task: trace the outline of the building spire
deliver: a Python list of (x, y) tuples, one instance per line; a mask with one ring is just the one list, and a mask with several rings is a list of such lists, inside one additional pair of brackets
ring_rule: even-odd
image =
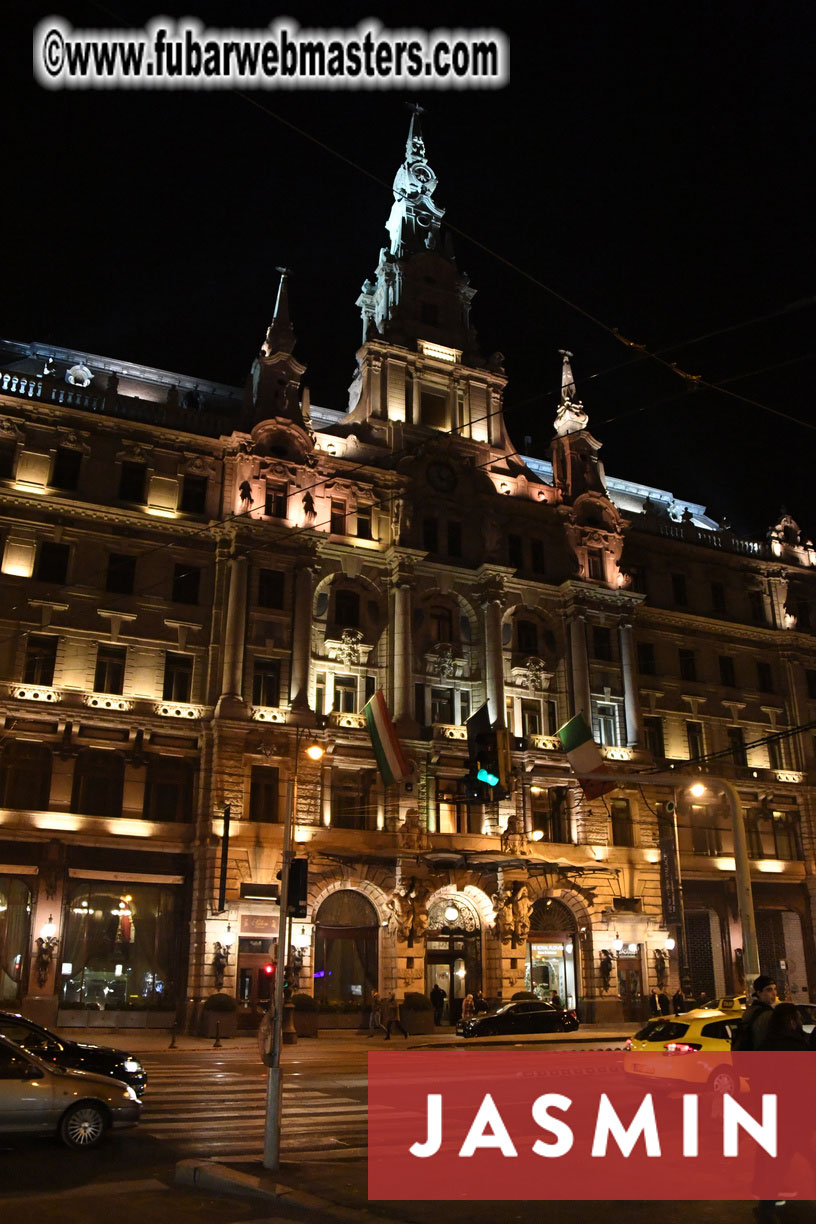
[(576, 388), (571, 366), (571, 360), (573, 353), (568, 350), (558, 350), (562, 356), (561, 396), (558, 410), (555, 417), (554, 426), (557, 435), (561, 436), (578, 432), (585, 429), (588, 423), (588, 415), (584, 412), (582, 403), (577, 397)]
[(421, 107), (411, 103), (412, 112), (406, 147), (405, 161), (397, 172), (393, 186), (394, 202), (386, 227), (390, 236), (389, 250), (391, 255), (401, 258), (422, 250), (436, 249), (441, 221), (445, 211), (435, 203), (432, 197), (437, 184), (437, 178), (427, 161), (420, 123)]
[(291, 354), (295, 346), (296, 338), (289, 316), (288, 291), (288, 278), (291, 273), (290, 269), (283, 267), (275, 269), (280, 273), (280, 279), (272, 323), (268, 327), (261, 351), (265, 357), (270, 357), (277, 353), (286, 353)]

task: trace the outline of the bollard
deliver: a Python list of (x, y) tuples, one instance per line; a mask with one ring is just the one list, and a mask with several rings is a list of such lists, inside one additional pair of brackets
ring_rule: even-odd
[(176, 1045), (177, 1025), (174, 1023), (171, 1029), (171, 1036), (169, 1045), (167, 1049), (176, 1049)]
[(213, 1048), (221, 1048), (222, 1044), (221, 1042), (220, 1029), (220, 1021), (216, 1021), (215, 1030), (215, 1039)]

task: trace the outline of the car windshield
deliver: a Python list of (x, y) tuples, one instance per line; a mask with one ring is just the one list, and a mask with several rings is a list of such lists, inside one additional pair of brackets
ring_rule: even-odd
[(682, 1038), (688, 1032), (688, 1025), (665, 1019), (656, 1019), (651, 1021), (641, 1030), (636, 1034), (636, 1038), (640, 1040), (657, 1042), (676, 1041)]

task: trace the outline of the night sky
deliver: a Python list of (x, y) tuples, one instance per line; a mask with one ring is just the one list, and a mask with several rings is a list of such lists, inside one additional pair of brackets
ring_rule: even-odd
[[(503, 351), (508, 372), (507, 421), (515, 445), (545, 457), (558, 396), (561, 347), (573, 350), (577, 384), (609, 473), (671, 490), (729, 518), (737, 533), (762, 537), (783, 502), (809, 536), (816, 533), (810, 478), (816, 420), (809, 388), (813, 377), (812, 140), (812, 53), (816, 28), (811, 4), (588, 3), (494, 6), (488, 11), (448, 4), (402, 6), (285, 4), (76, 4), (55, 2), (4, 16), (3, 242), (0, 335), (19, 340), (35, 339), (241, 385), (271, 318), (279, 263), (293, 268), (290, 303), (314, 404), (343, 409), (361, 332), (355, 297), (375, 268), (407, 132), (409, 95), (427, 107), (423, 121), (428, 157), (440, 180), (435, 197), (456, 229), (457, 259), (478, 291), (472, 312), (484, 353)], [(213, 26), (261, 26), (283, 13), (314, 27), (375, 15), (394, 28), (394, 8), (420, 27), (495, 25), (511, 36), (511, 80), (504, 90), (287, 92), (43, 91), (31, 78), (31, 31), (38, 17), (56, 11), (77, 27), (137, 26), (158, 13), (197, 16)], [(698, 387), (616, 340), (606, 327), (756, 404)], [(349, 160), (343, 162), (287, 123)]]

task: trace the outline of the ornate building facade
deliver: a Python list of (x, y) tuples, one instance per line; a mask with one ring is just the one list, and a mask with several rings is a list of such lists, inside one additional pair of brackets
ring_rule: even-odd
[[(788, 515), (760, 543), (739, 539), (682, 498), (607, 476), (573, 377), (570, 353), (562, 353), (562, 392), (548, 461), (521, 456), (505, 430), (503, 355), (482, 356), (469, 316), (474, 290), (454, 262), (415, 114), (377, 267), (358, 297), (363, 337), (346, 407), (310, 407), (282, 276), (274, 316), (243, 390), (41, 344), (0, 343), (0, 1002), (64, 1024), (189, 1022), (202, 999), (220, 987), (237, 996), (242, 1021), (256, 1023), (278, 934), (277, 886), (286, 805), (292, 795), (296, 853), (309, 861), (306, 917), (292, 924), (300, 988), (332, 1003), (363, 1003), (373, 989), (426, 992), (439, 981), (454, 1019), (465, 993), (555, 992), (589, 1018), (640, 1017), (650, 986), (678, 980), (675, 925), (664, 918), (658, 821), (675, 801), (693, 987), (714, 996), (743, 987), (731, 827), (715, 784), (694, 798), (689, 784), (715, 774), (737, 784), (747, 825), (761, 963), (794, 999), (816, 992), (814, 793), (816, 698), (816, 552)], [(465, 721), (482, 703), (512, 739), (513, 792), (501, 802), (469, 786)], [(608, 764), (629, 779), (600, 800), (585, 800), (554, 733), (575, 712), (584, 712)], [(412, 771), (406, 783), (383, 787), (360, 711), (382, 688)], [(677, 787), (650, 784), (650, 773), (672, 769)], [(302, 755), (308, 737), (326, 750), (318, 763)]]

